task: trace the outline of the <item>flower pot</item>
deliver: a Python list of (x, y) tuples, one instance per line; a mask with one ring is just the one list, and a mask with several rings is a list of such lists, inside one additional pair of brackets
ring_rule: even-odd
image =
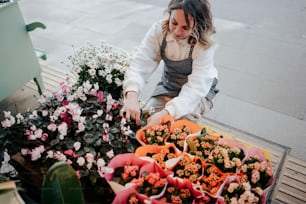
[(21, 182), (23, 187), (25, 188), (31, 198), (38, 202), (41, 200), (41, 189), (44, 176), (46, 172), (39, 162), (36, 162), (28, 161), (19, 153), (16, 154), (11, 156), (9, 163), (15, 168), (18, 173), (18, 176)]

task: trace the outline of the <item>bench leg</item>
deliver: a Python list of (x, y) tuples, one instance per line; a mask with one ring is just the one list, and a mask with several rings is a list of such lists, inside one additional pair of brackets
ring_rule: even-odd
[(41, 76), (40, 75), (36, 77), (33, 78), (35, 79), (33, 79), (36, 84), (38, 89), (38, 93), (41, 95), (44, 88)]

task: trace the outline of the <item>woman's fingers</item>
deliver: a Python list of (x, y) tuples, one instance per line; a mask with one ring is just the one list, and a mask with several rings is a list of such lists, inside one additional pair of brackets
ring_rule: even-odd
[(136, 111), (127, 110), (124, 108), (123, 107), (120, 111), (120, 113), (119, 113), (121, 117), (125, 117), (126, 121), (129, 122), (132, 120), (130, 119), (134, 119), (137, 125), (140, 125), (140, 112)]

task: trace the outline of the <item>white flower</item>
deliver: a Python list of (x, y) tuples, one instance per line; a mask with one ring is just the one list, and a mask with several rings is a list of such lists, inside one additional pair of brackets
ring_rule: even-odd
[(73, 146), (76, 151), (78, 151), (80, 149), (81, 145), (82, 144), (78, 141), (76, 142), (75, 142)]
[(28, 155), (29, 151), (30, 152), (28, 148), (22, 148), (21, 150), (21, 154), (24, 155)]
[(11, 116), (11, 111), (3, 111), (5, 119), (6, 118), (12, 117)]
[(47, 153), (47, 158), (51, 158), (51, 160), (54, 156), (54, 155), (53, 151), (49, 150)]
[(64, 139), (62, 138), (67, 135), (68, 126), (66, 122), (62, 122), (58, 127), (58, 130), (60, 134), (60, 139)]
[(92, 68), (88, 70), (89, 75), (94, 78), (96, 74), (96, 70), (93, 68)]
[(77, 160), (77, 162), (79, 166), (83, 166), (85, 164), (85, 160), (84, 157), (79, 157)]
[(86, 167), (88, 167), (86, 168), (90, 170), (92, 168), (93, 164), (93, 163), (87, 163)]
[(98, 168), (105, 166), (106, 163), (103, 158), (100, 158), (97, 160), (97, 164)]
[(102, 116), (103, 112), (103, 110), (101, 109), (99, 110), (97, 110), (97, 114), (99, 117)]
[(107, 82), (110, 84), (113, 82), (112, 77), (111, 73), (110, 75), (109, 73), (106, 77)]
[(46, 117), (48, 114), (48, 110), (43, 110), (42, 112), (42, 116)]
[(106, 156), (110, 158), (114, 157), (114, 152), (115, 151), (111, 150), (107, 152), (106, 155)]
[(80, 73), (82, 69), (80, 66), (75, 66), (73, 69), (74, 72), (76, 73)]
[(34, 161), (39, 160), (37, 159), (41, 158), (41, 154), (39, 150), (35, 148), (36, 149), (34, 149), (29, 153), (31, 156), (31, 160)]
[(17, 122), (17, 124), (19, 124), (24, 120), (24, 116), (20, 113), (19, 112), (16, 116)]

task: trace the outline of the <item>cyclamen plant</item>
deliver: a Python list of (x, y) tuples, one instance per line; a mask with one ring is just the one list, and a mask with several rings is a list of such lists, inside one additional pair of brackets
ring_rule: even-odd
[(100, 90), (98, 84), (91, 84), (87, 81), (77, 88), (72, 85), (68, 77), (67, 81), (60, 84), (60, 90), (53, 92), (45, 92), (39, 99), (40, 104), (38, 108), (30, 112), (20, 113), (14, 117), (9, 111), (5, 113), (5, 119), (1, 122), (0, 135), (0, 140), (1, 148), (6, 149), (10, 156), (20, 152), (23, 157), (35, 162), (40, 162), (47, 167), (57, 161), (65, 161), (69, 164), (76, 170), (80, 177), (85, 176), (90, 176), (97, 179), (111, 170), (106, 167), (108, 162), (114, 155), (126, 152), (133, 152), (137, 146), (136, 140), (133, 144), (134, 132), (124, 118), (119, 117), (119, 112), (122, 106), (121, 102), (113, 99), (111, 95)]

